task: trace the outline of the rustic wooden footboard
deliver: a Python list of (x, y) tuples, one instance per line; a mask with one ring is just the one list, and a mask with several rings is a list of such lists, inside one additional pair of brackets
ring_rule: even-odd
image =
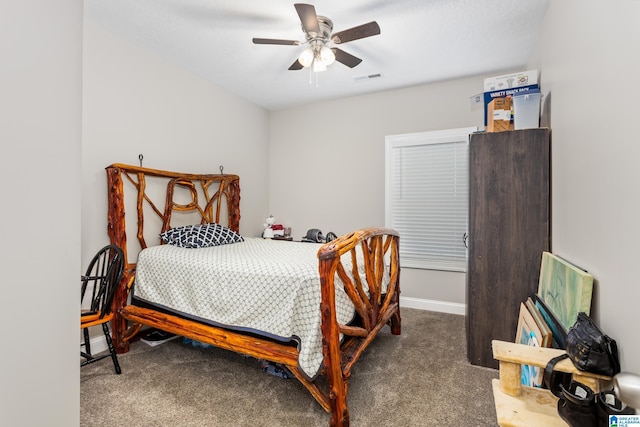
[[(327, 384), (323, 387), (304, 373), (298, 365), (298, 348), (283, 343), (212, 326), (154, 310), (127, 304), (128, 292), (135, 273), (135, 263), (131, 262), (140, 250), (146, 248), (148, 239), (155, 239), (152, 244), (159, 244), (158, 234), (174, 226), (178, 216), (193, 214), (199, 219), (188, 223), (217, 222), (239, 232), (239, 202), (240, 198), (239, 177), (225, 174), (183, 174), (120, 164), (107, 167), (109, 205), (108, 216), (108, 230), (111, 242), (124, 248), (127, 268), (114, 302), (115, 319), (112, 328), (114, 343), (120, 353), (128, 351), (128, 341), (144, 324), (233, 351), (285, 365), (306, 388), (324, 409), (331, 414), (330, 426), (349, 426), (349, 414), (347, 403), (348, 386), (352, 368), (379, 331), (386, 325), (390, 325), (392, 334), (400, 335), (401, 323), (399, 304), (399, 236), (394, 230), (382, 228), (366, 228), (352, 232), (320, 247), (318, 257), (322, 300), (321, 300), (323, 363), (320, 373), (327, 376)], [(354, 304), (358, 320), (348, 325), (339, 324), (336, 317), (335, 290), (336, 282), (340, 283)], [(125, 205), (135, 207), (136, 223), (130, 225), (136, 236), (135, 245), (127, 241), (127, 224), (125, 218)], [(125, 197), (125, 186), (134, 189), (130, 200)], [(359, 253), (365, 263), (355, 262)], [(155, 231), (144, 230), (154, 224)], [(351, 265), (350, 271), (345, 271), (345, 265)]]

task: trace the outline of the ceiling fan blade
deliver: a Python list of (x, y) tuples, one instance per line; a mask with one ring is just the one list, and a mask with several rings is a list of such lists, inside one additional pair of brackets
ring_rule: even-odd
[(301, 21), (304, 30), (308, 33), (313, 33), (316, 35), (320, 35), (320, 30), (317, 15), (314, 6), (309, 4), (296, 3), (294, 5)]
[(297, 60), (287, 69), (290, 70), (299, 70), (303, 68), (304, 68), (302, 64)]
[(294, 40), (272, 39), (258, 38), (254, 38), (252, 39), (254, 44), (261, 44), (282, 45), (298, 45), (301, 43), (298, 41)]
[(380, 34), (380, 28), (376, 21), (373, 21), (368, 23), (345, 30), (335, 33), (331, 37), (333, 42), (337, 44), (349, 42), (350, 41), (364, 38)]
[(335, 56), (335, 60), (351, 68), (355, 67), (362, 62), (362, 59), (354, 56), (338, 48), (331, 48)]

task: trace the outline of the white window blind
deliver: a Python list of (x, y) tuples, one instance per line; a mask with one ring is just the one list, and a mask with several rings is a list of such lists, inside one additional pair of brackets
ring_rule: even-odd
[(467, 261), (467, 252), (464, 239), (468, 224), (468, 148), (469, 134), (477, 130), (476, 128), (461, 128), (449, 130), (387, 136), (386, 143), (385, 225), (400, 232), (400, 257), (402, 266), (417, 268), (456, 271), (466, 271)]

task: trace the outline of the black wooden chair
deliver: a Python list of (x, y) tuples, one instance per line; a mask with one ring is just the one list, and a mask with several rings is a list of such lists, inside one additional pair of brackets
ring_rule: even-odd
[[(111, 356), (117, 374), (121, 374), (121, 371), (109, 329), (108, 325), (114, 316), (111, 309), (112, 303), (115, 293), (123, 274), (124, 266), (124, 255), (122, 249), (115, 245), (107, 245), (96, 254), (90, 263), (85, 275), (81, 276), (81, 308), (81, 327), (84, 337), (84, 341), (81, 345), (81, 367), (86, 365)], [(96, 355), (92, 354), (90, 341), (89, 328), (101, 324), (108, 347), (108, 352), (104, 351)]]

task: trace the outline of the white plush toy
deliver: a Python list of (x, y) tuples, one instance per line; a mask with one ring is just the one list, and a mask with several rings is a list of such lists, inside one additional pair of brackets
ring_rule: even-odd
[(272, 226), (275, 222), (274, 216), (270, 215), (270, 216), (266, 218), (265, 222), (263, 225), (264, 229), (262, 237), (265, 238), (272, 238), (274, 237), (274, 233), (272, 227)]

